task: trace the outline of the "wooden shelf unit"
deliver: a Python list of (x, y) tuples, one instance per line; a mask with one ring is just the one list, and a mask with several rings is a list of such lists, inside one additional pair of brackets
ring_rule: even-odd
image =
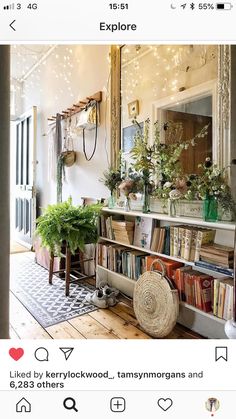
[[(184, 302), (180, 302), (180, 312), (178, 320), (179, 323), (204, 336), (210, 338), (226, 338), (224, 330), (225, 320), (219, 318), (210, 313), (206, 313)], [(206, 222), (200, 219), (185, 217), (173, 217), (163, 214), (154, 213), (144, 214), (138, 211), (131, 211), (127, 212), (121, 209), (113, 209), (103, 208), (103, 212), (110, 215), (115, 214), (124, 215), (130, 217), (145, 217), (154, 219), (166, 223), (193, 225), (201, 227), (213, 228), (217, 230), (223, 230), (235, 234), (235, 223), (231, 222)], [(127, 277), (126, 276), (112, 271), (97, 264), (97, 287), (101, 282), (106, 282), (120, 290), (123, 293), (132, 298), (135, 284), (136, 281)], [(132, 245), (126, 244), (103, 237), (99, 237), (100, 242), (106, 241), (115, 244), (124, 246), (131, 249), (143, 251), (145, 253), (162, 257), (184, 263), (185, 265), (194, 266), (200, 271), (211, 273), (215, 277), (221, 277), (226, 275), (214, 271), (214, 272), (195, 265), (195, 263), (178, 258), (155, 252)]]

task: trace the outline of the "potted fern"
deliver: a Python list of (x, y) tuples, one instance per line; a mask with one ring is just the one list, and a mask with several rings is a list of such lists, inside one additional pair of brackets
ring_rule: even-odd
[(69, 246), (71, 253), (74, 254), (78, 248), (83, 251), (86, 244), (91, 243), (96, 243), (98, 239), (98, 219), (101, 209), (101, 205), (98, 204), (89, 206), (76, 206), (72, 205), (71, 197), (68, 201), (48, 206), (40, 217), (36, 221), (37, 226), (36, 233), (41, 239), (42, 245), (55, 255), (61, 256), (61, 249), (65, 243)]

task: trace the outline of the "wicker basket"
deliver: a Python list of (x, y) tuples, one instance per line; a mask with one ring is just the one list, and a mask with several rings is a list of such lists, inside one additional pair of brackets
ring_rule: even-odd
[[(141, 327), (151, 336), (157, 338), (162, 338), (167, 336), (173, 329), (176, 323), (179, 312), (179, 302), (178, 291), (173, 286), (170, 280), (165, 275), (165, 266), (161, 260), (158, 259), (153, 261), (150, 270), (146, 272), (140, 277), (135, 285), (133, 302), (135, 315)], [(162, 267), (163, 271), (161, 272), (152, 270), (153, 266), (156, 261), (158, 261)]]
[(76, 159), (76, 152), (72, 150), (68, 150), (61, 153), (61, 154), (63, 157), (64, 164), (66, 167), (70, 167), (75, 163)]

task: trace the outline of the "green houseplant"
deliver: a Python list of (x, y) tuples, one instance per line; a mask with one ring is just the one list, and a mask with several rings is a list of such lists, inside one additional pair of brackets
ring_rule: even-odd
[(108, 207), (112, 209), (113, 208), (115, 207), (115, 198), (114, 193), (121, 182), (122, 182), (121, 171), (120, 169), (114, 169), (110, 167), (105, 171), (103, 173), (103, 178), (99, 180), (109, 189), (110, 193), (110, 197), (108, 203)]
[(48, 206), (44, 211), (42, 215), (37, 219), (36, 224), (37, 224), (36, 235), (40, 236), (43, 246), (48, 248), (49, 251), (56, 255), (61, 256), (61, 248), (64, 244), (66, 242), (69, 247), (72, 254), (74, 254), (77, 249), (84, 250), (85, 244), (90, 243), (96, 243), (98, 239), (98, 231), (97, 227), (98, 219), (101, 209), (101, 205), (81, 206), (73, 206), (71, 198), (68, 201)]

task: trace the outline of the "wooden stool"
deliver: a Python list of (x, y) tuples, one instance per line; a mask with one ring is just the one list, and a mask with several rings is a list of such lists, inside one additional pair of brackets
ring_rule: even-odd
[[(53, 274), (60, 273), (65, 273), (65, 295), (69, 297), (70, 283), (76, 282), (81, 279), (86, 280), (84, 279), (94, 278), (95, 274), (90, 276), (85, 274), (84, 271), (84, 263), (93, 260), (93, 258), (84, 259), (84, 254), (79, 250), (74, 254), (79, 257), (79, 261), (72, 262), (72, 254), (68, 245), (66, 243), (65, 248), (65, 254), (62, 253), (63, 257), (65, 257), (65, 269), (61, 269), (57, 271), (53, 271), (54, 261), (55, 254), (51, 253), (49, 271), (49, 284), (52, 285), (53, 275)], [(80, 266), (80, 271), (79, 271), (75, 268), (76, 264)], [(75, 276), (72, 272), (72, 271), (78, 275), (79, 276)], [(70, 279), (73, 278), (72, 280)]]

